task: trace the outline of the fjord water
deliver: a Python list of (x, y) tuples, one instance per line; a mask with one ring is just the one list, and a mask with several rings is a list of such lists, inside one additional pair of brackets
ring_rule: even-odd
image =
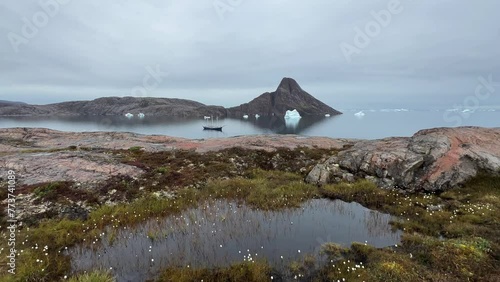
[[(134, 228), (115, 230), (111, 227), (101, 235), (99, 246), (92, 248), (81, 246), (73, 248), (68, 252), (72, 259), (72, 271), (82, 271), (97, 268), (111, 269), (119, 281), (144, 281), (155, 277), (163, 268), (175, 266), (186, 267), (203, 267), (226, 266), (234, 263), (264, 259), (273, 267), (283, 272), (292, 261), (300, 260), (307, 254), (314, 255), (319, 263), (323, 257), (320, 253), (322, 243), (333, 242), (348, 247), (353, 242), (367, 243), (377, 247), (391, 246), (400, 242), (401, 232), (391, 228), (389, 221), (394, 218), (390, 215), (367, 209), (356, 203), (347, 203), (339, 200), (315, 199), (304, 203), (301, 207), (279, 211), (264, 211), (224, 200), (211, 201), (195, 209), (188, 210), (179, 215), (149, 220)], [(114, 234), (115, 239), (110, 241), (110, 234)]]
[(86, 116), (64, 117), (0, 117), (0, 128), (19, 127), (40, 127), (66, 131), (120, 131), (144, 134), (157, 134), (195, 139), (260, 134), (296, 134), (308, 136), (323, 136), (339, 138), (349, 138), (374, 139), (395, 136), (410, 136), (422, 129), (438, 127), (469, 126), (500, 127), (500, 110), (468, 112), (424, 111), (394, 109), (396, 110), (363, 110), (364, 116), (355, 115), (359, 110), (346, 111), (341, 115), (329, 117), (319, 116), (305, 116), (298, 120), (287, 120), (277, 116), (256, 118), (250, 114), (248, 119), (241, 118), (237, 119), (228, 118), (219, 120), (218, 125), (224, 125), (223, 132), (203, 131), (202, 127), (205, 123), (204, 119), (190, 118), (174, 118), (147, 116), (143, 118), (119, 116)]

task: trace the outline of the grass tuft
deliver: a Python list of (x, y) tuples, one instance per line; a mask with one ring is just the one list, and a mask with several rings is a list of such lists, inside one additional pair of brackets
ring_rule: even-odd
[(271, 269), (266, 262), (255, 261), (257, 262), (248, 262), (238, 263), (226, 268), (204, 269), (194, 269), (186, 267), (178, 268), (168, 268), (164, 270), (156, 281), (159, 282), (174, 282), (201, 281), (214, 282), (223, 281), (234, 282), (245, 281), (252, 282), (271, 281)]
[(116, 281), (114, 277), (109, 272), (105, 271), (100, 271), (96, 270), (89, 273), (81, 274), (75, 277), (70, 278), (68, 281), (71, 282), (112, 282)]

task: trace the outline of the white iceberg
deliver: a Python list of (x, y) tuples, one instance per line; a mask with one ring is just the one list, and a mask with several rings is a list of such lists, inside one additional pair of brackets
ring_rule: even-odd
[(134, 115), (130, 113), (128, 113), (124, 115), (128, 118), (132, 118)]
[(245, 119), (248, 119), (249, 116), (245, 114), (246, 115), (243, 115), (244, 120)]
[(354, 114), (354, 115), (358, 117), (362, 117), (366, 115), (365, 114), (363, 111), (361, 111)]
[(143, 113), (139, 113), (138, 116), (140, 118), (144, 118), (145, 116), (145, 114)]
[(285, 125), (287, 129), (297, 130), (299, 124), (301, 120), (300, 116), (299, 118), (286, 118), (285, 121)]
[(382, 109), (379, 111), (384, 112), (408, 112), (409, 110), (405, 108), (397, 108), (395, 109)]
[(293, 111), (291, 111), (287, 110), (285, 115), (285, 119), (294, 119), (301, 118), (300, 114), (299, 113), (295, 108)]

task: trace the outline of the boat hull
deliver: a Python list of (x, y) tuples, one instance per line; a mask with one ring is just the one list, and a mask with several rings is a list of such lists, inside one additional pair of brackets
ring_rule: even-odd
[(221, 131), (222, 131), (222, 127), (217, 127), (207, 126), (203, 126), (203, 129), (206, 130)]

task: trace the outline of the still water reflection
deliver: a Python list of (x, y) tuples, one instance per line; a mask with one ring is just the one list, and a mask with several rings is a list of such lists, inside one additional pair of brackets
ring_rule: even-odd
[[(310, 136), (323, 136), (341, 138), (353, 138), (372, 139), (396, 136), (410, 136), (419, 130), (427, 128), (454, 126), (454, 123), (449, 123), (443, 117), (444, 112), (436, 111), (365, 111), (363, 116), (356, 115), (357, 111), (347, 111), (341, 115), (329, 117), (321, 116), (305, 116), (300, 119), (286, 120), (282, 117), (275, 116), (258, 118), (251, 116), (247, 119), (242, 118), (238, 119), (231, 118), (221, 119), (217, 122), (220, 126), (224, 125), (223, 132), (203, 131), (202, 127), (205, 122), (203, 118), (181, 118), (146, 116), (144, 118), (119, 116), (86, 116), (64, 117), (0, 117), (0, 128), (15, 127), (41, 127), (65, 131), (124, 131), (145, 134), (157, 134), (195, 139), (258, 134), (296, 134)], [(472, 126), (495, 127), (500, 126), (500, 110), (490, 112), (477, 112), (461, 120), (461, 126)]]
[(389, 215), (367, 209), (356, 203), (348, 203), (337, 200), (316, 199), (303, 204), (301, 208), (281, 211), (263, 211), (223, 200), (209, 202), (196, 209), (189, 210), (177, 216), (149, 221), (132, 230), (122, 229), (116, 233), (116, 239), (111, 243), (109, 239), (114, 230), (110, 229), (102, 236), (102, 247), (95, 249), (77, 247), (70, 251), (74, 271), (86, 270), (96, 267), (112, 268), (119, 281), (143, 281), (156, 275), (163, 268), (171, 266), (209, 267), (226, 265), (247, 260), (266, 259), (274, 268), (281, 269), (294, 260), (298, 260), (306, 254), (313, 254), (319, 257), (320, 246), (327, 242), (334, 242), (348, 247), (353, 241), (366, 242), (377, 247), (393, 245), (400, 241), (401, 231), (392, 231), (389, 221), (393, 218)]

